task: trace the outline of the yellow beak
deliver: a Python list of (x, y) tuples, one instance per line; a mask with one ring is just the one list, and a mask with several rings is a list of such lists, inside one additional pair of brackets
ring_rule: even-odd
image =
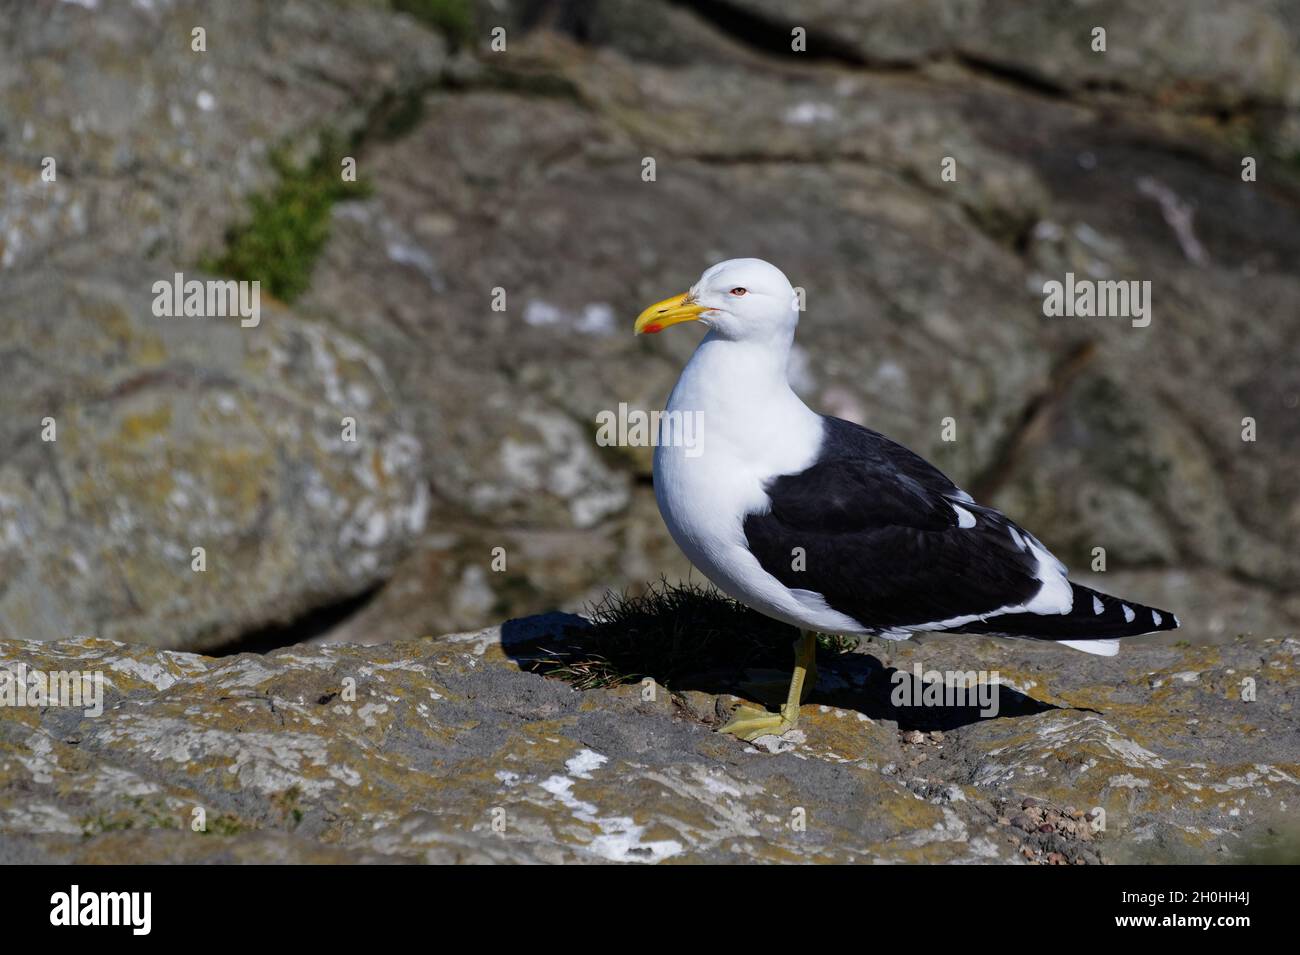
[(647, 308), (637, 317), (634, 327), (634, 334), (654, 334), (672, 325), (688, 321), (697, 320), (702, 312), (707, 308), (691, 300), (688, 292), (657, 302)]

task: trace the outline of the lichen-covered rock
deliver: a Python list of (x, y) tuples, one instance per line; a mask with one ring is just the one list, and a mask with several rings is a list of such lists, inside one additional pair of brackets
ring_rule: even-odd
[(173, 277), (129, 258), (94, 261), (85, 256), (10, 276), (0, 297), (0, 374), (6, 387), (0, 429), (0, 634), (7, 638), (56, 640), (84, 635), (192, 649), (212, 648), (241, 634), (359, 593), (386, 576), (423, 525), (427, 506), (421, 450), (375, 356), (340, 332), (300, 320), (265, 296), (258, 326), (242, 327), (240, 318), (154, 316), (152, 282)]
[[(629, 336), (631, 316), (726, 256), (759, 255), (778, 263), (808, 295), (791, 380), (812, 407), (875, 427), (925, 455), (963, 485), (1028, 525), (1081, 576), (1105, 554), (1100, 587), (1181, 611), (1186, 629), (1166, 639), (1198, 642), (1285, 631), (1300, 622), (1300, 518), (1292, 477), (1300, 470), (1300, 379), (1292, 355), (1300, 316), (1300, 106), (1296, 24), (1278, 4), (1231, 0), (1028, 4), (994, 14), (979, 0), (801, 4), (797, 19), (777, 0), (693, 5), (654, 0), (558, 0), (545, 6), (476, 1), (478, 37), (506, 26), (508, 50), (487, 51), (462, 34), (456, 55), (436, 30), (381, 2), (182, 3), (21, 4), (0, 22), (0, 270), (28, 270), (83, 244), (93, 259), (157, 262), (159, 277), (220, 259), (228, 228), (250, 220), (249, 198), (274, 194), (271, 152), (286, 146), (299, 166), (333, 130), (350, 145), (364, 186), (313, 223), (330, 232), (320, 257), (298, 256), (296, 316), (329, 323), (383, 362), (411, 433), (425, 449), (420, 475), (433, 491), (426, 529), (377, 597), (332, 638), (368, 642), (485, 623), (691, 572), (657, 516), (649, 481), (650, 449), (596, 444), (596, 414), (661, 406), (698, 336), (686, 327), (650, 341)], [(1153, 320), (1045, 318), (1042, 285), (1064, 277), (1151, 281)], [(27, 567), (0, 598), (61, 621), (62, 605)], [(164, 641), (210, 625), (208, 605), (175, 592)], [(262, 604), (282, 617), (341, 590), (309, 582)], [(102, 624), (66, 632), (109, 633), (135, 592), (106, 577)], [(238, 417), (204, 432), (212, 462), (249, 440)], [(39, 290), (28, 288), (25, 311), (0, 313), (6, 343), (35, 331)], [(148, 350), (107, 348), (104, 355), (149, 373)], [(0, 358), (24, 382), (26, 352), (12, 346)], [(807, 29), (807, 54), (789, 51), (794, 25)], [(1093, 26), (1107, 28), (1107, 52), (1091, 50)], [(58, 161), (57, 183), (40, 178), (44, 158)], [(191, 49), (194, 28), (206, 29), (207, 53)], [(44, 270), (55, 302), (65, 275)]]
[[(1297, 642), (1292, 638), (1193, 650), (1135, 644), (1117, 659), (1087, 657), (1053, 646), (964, 639), (865, 645), (869, 653), (823, 658), (820, 683), (794, 732), (746, 744), (713, 731), (733, 699), (709, 691), (703, 674), (670, 690), (649, 682), (581, 692), (520, 667), (584, 620), (552, 614), (481, 631), (379, 646), (309, 646), (217, 659), (93, 640), (0, 644), (3, 666), (103, 673), (103, 715), (65, 707), (0, 707), (0, 861), (979, 862), (1225, 861), (1280, 848), (1283, 815), (1299, 796), (1300, 756), (1294, 731)], [(981, 719), (972, 708), (895, 706), (896, 673), (911, 674), (915, 665), (1001, 674), (997, 716)]]

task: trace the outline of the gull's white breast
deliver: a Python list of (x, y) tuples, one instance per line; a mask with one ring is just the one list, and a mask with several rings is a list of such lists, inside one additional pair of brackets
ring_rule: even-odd
[[(743, 526), (746, 515), (766, 511), (771, 504), (763, 485), (778, 475), (798, 473), (814, 463), (823, 439), (822, 420), (789, 390), (783, 372), (774, 387), (757, 393), (751, 384), (762, 376), (746, 366), (747, 351), (736, 342), (712, 342), (706, 338), (688, 363), (668, 401), (654, 457), (654, 487), (659, 509), (672, 537), (691, 562), (724, 592), (754, 609), (792, 625), (830, 632), (861, 632), (858, 622), (828, 607), (818, 594), (788, 588), (765, 571), (747, 547)], [(694, 416), (694, 447), (684, 445), (686, 415)]]

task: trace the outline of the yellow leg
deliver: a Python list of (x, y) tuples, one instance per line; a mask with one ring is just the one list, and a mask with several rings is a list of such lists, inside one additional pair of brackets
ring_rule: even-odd
[[(764, 704), (778, 706), (787, 700), (790, 681), (785, 679), (745, 681), (740, 684), (741, 695), (763, 702)], [(818, 673), (814, 654), (809, 660), (805, 669), (800, 702), (804, 702), (816, 686)], [(759, 671), (760, 672), (777, 674), (777, 670)]]
[(801, 630), (801, 635), (795, 644), (795, 664), (785, 701), (781, 706), (778, 713), (771, 713), (763, 709), (742, 705), (737, 707), (728, 723), (718, 730), (749, 741), (765, 735), (778, 735), (795, 726), (798, 720), (800, 704), (807, 692), (811, 691), (816, 682), (816, 665), (815, 661), (816, 643), (814, 632)]

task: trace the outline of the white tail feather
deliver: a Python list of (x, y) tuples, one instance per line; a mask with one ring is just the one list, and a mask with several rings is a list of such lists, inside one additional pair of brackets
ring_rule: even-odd
[(1114, 656), (1118, 653), (1119, 639), (1094, 639), (1092, 640), (1059, 640), (1055, 642), (1068, 647), (1095, 655), (1108, 656)]

